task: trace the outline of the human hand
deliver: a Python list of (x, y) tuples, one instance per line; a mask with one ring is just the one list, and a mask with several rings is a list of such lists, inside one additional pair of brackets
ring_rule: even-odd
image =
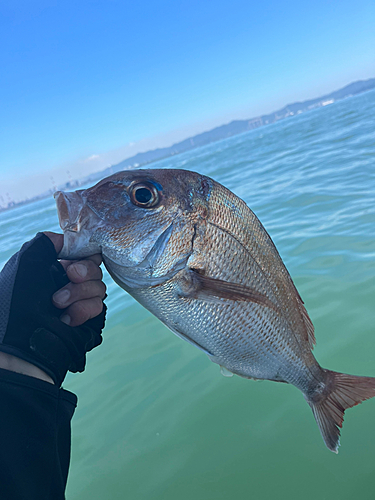
[[(71, 326), (78, 326), (93, 318), (101, 313), (103, 308), (103, 303), (102, 301), (105, 297), (106, 287), (102, 280), (103, 274), (99, 266), (102, 262), (102, 258), (99, 253), (83, 260), (77, 261), (59, 260), (70, 282), (55, 293), (52, 298), (55, 307), (64, 311), (59, 320)], [(43, 233), (49, 237), (54, 245), (57, 254), (60, 252), (63, 245), (63, 235), (49, 232)]]
[[(54, 382), (60, 386), (68, 370), (75, 372), (84, 370), (86, 361), (86, 353), (102, 342), (101, 332), (104, 327), (106, 307), (101, 303), (105, 293), (104, 284), (100, 284), (101, 272), (98, 266), (100, 261), (98, 255), (80, 262), (87, 270), (85, 278), (76, 274), (78, 263), (66, 262), (61, 264), (57, 260), (57, 252), (62, 245), (62, 236), (54, 233), (45, 234), (40, 233), (32, 240), (24, 244), (20, 251), (9, 260), (0, 274), (0, 300), (2, 307), (0, 318), (0, 351), (19, 358), (38, 367), (53, 378)], [(56, 302), (52, 302), (52, 296), (62, 288), (70, 292), (70, 299), (58, 308)]]

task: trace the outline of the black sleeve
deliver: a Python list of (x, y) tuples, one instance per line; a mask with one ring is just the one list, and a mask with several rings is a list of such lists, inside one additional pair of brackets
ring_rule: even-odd
[(70, 457), (71, 435), (70, 423), (77, 403), (77, 397), (73, 394), (50, 383), (28, 376), (6, 370), (0, 368), (0, 500), (64, 500)]

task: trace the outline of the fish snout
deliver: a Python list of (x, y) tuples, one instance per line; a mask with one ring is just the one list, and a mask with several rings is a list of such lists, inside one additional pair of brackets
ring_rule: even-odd
[(80, 228), (80, 217), (84, 202), (80, 193), (80, 191), (65, 193), (61, 191), (57, 191), (54, 195), (56, 201), (60, 226), (63, 231), (67, 231), (78, 232)]
[(91, 241), (91, 236), (100, 225), (101, 221), (97, 217), (86, 204), (84, 197), (82, 196), (83, 190), (65, 193), (60, 191), (56, 192), (54, 196), (57, 206), (59, 222), (60, 226), (64, 233), (64, 245), (58, 257), (64, 259), (80, 259), (101, 252), (101, 247), (96, 243)]

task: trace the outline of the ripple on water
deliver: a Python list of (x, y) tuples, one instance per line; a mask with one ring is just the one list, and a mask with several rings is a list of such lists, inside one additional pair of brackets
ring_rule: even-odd
[[(247, 498), (250, 490), (253, 498), (288, 498), (293, 484), (292, 498), (353, 498), (361, 477), (361, 492), (373, 492), (375, 441), (373, 436), (374, 400), (349, 412), (343, 431), (343, 449), (338, 459), (325, 450), (310, 411), (300, 394), (293, 388), (279, 384), (254, 384), (236, 377), (225, 379), (219, 375), (219, 370), (194, 348), (171, 335), (164, 326), (138, 305), (105, 275), (108, 291), (109, 316), (102, 346), (88, 355), (86, 374), (68, 377), (66, 386), (79, 394), (79, 407), (73, 422), (73, 457), (67, 497), (73, 500), (98, 500), (102, 498), (148, 500)], [(316, 327), (317, 345), (315, 351), (322, 364), (332, 369), (374, 376), (375, 214), (375, 141), (374, 136), (375, 90), (155, 163), (150, 167), (191, 169), (211, 176), (241, 196), (260, 218), (274, 240), (304, 300)], [(57, 222), (54, 201), (50, 198), (0, 214), (1, 247), (0, 262), (4, 262), (25, 240), (41, 230), (57, 230)]]

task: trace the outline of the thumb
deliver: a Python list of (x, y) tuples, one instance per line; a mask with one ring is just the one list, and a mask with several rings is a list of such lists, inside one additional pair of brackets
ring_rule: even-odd
[(57, 254), (59, 254), (63, 246), (64, 240), (64, 238), (63, 234), (61, 234), (50, 232), (44, 232), (45, 235), (50, 239), (54, 246)]

